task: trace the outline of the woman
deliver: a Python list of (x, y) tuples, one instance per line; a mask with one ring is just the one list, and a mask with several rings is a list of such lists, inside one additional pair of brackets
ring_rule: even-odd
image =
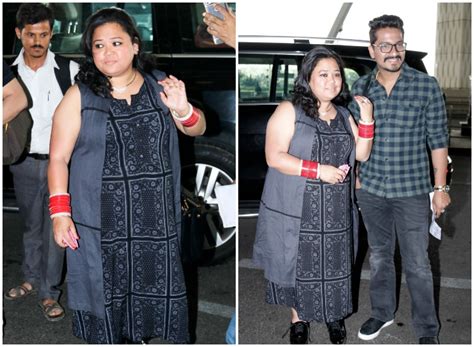
[(161, 72), (148, 69), (140, 53), (141, 41), (137, 30), (127, 13), (117, 8), (107, 8), (94, 13), (88, 20), (82, 41), (86, 60), (76, 78), (77, 84), (70, 88), (55, 113), (51, 141), (49, 170), (50, 209), (55, 241), (62, 247), (69, 247), (67, 253), (68, 271), (67, 276), (69, 305), (73, 310), (73, 334), (91, 343), (119, 343), (144, 341), (157, 337), (176, 343), (188, 342), (186, 292), (178, 247), (180, 228), (180, 172), (178, 142), (176, 128), (188, 136), (201, 135), (205, 129), (205, 115), (188, 103), (184, 83), (172, 76), (167, 77)]
[(357, 211), (354, 205), (353, 193), (355, 160), (367, 161), (371, 150), (374, 126), (371, 103), (366, 97), (355, 96), (365, 124), (357, 125), (345, 107), (335, 105), (346, 105), (349, 95), (346, 87), (342, 60), (336, 53), (323, 47), (316, 47), (305, 56), (299, 75), (295, 81), (294, 94), (291, 102), (285, 101), (278, 106), (267, 124), (265, 151), (269, 168), (261, 201), (254, 252), (254, 262), (264, 269), (267, 282), (266, 303), (286, 305), (291, 308), (290, 343), (307, 343), (309, 321), (326, 322), (332, 343), (344, 343), (346, 335), (343, 319), (352, 312), (351, 289), (351, 265), (353, 257), (353, 229), (357, 230)]

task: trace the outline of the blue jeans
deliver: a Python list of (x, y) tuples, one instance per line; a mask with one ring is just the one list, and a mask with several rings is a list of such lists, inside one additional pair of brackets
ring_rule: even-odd
[(23, 259), (22, 268), (25, 280), (39, 290), (38, 295), (40, 299), (50, 298), (58, 301), (60, 293), (58, 286), (61, 281), (64, 258), (64, 250), (56, 244), (54, 240), (48, 206), (49, 198), (47, 179), (47, 172), (48, 160), (39, 160), (28, 157), (19, 164), (10, 166), (14, 181), (15, 193), (21, 216), (25, 227), (23, 235)]
[(228, 328), (226, 332), (226, 343), (229, 344), (235, 344), (236, 342), (235, 334), (236, 326), (236, 313), (234, 312), (232, 316), (231, 320), (228, 326)]
[(396, 308), (396, 281), (394, 261), (394, 254), (397, 236), (399, 244), (403, 267), (411, 299), (412, 315), (413, 326), (417, 337), (438, 336), (439, 326), (435, 306), (432, 274), (428, 254), (429, 228), (431, 217), (429, 195), (425, 194), (406, 198), (382, 198), (361, 189), (356, 191), (357, 200), (367, 232), (370, 254), (371, 279), (370, 284), (370, 296), (372, 307), (372, 317), (385, 322), (393, 319)]

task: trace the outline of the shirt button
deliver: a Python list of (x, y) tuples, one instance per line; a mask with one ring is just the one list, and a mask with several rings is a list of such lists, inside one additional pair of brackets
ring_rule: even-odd
[(388, 142), (390, 140), (388, 138), (384, 138), (384, 142)]
[(390, 158), (384, 158), (384, 159), (386, 163), (389, 159)]

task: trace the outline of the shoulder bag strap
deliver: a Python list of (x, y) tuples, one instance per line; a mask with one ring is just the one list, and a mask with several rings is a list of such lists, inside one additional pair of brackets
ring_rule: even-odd
[(70, 68), (70, 60), (61, 56), (56, 54), (55, 56), (55, 60), (59, 68), (55, 68), (54, 71), (57, 80), (63, 94), (64, 95), (68, 89), (72, 84), (71, 85)]

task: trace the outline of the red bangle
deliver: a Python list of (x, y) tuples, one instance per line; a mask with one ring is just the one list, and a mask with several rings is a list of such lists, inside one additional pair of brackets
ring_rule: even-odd
[(55, 194), (50, 196), (49, 201), (49, 206), (50, 218), (52, 219), (59, 216), (71, 216), (72, 209), (70, 203), (70, 195), (66, 193), (61, 193), (59, 194)]
[(312, 179), (319, 179), (319, 163), (314, 161), (302, 160), (300, 175), (300, 176)]
[(367, 124), (359, 123), (358, 128), (359, 132), (358, 136), (362, 138), (368, 139), (372, 139), (374, 136), (374, 132), (375, 132), (374, 128), (374, 123), (371, 124)]
[(186, 120), (181, 122), (184, 127), (191, 127), (195, 125), (199, 120), (200, 118), (200, 114), (197, 108), (196, 108), (192, 106), (192, 113), (190, 117)]

